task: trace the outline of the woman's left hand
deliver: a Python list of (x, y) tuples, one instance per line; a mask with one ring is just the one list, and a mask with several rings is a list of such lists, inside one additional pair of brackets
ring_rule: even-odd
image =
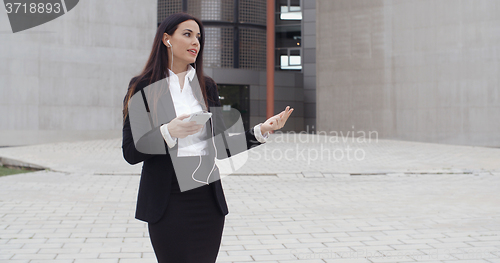
[(267, 119), (261, 126), (261, 132), (264, 133), (268, 131), (272, 131), (280, 129), (284, 126), (289, 116), (290, 116), (294, 109), (289, 106), (287, 106), (285, 110), (278, 114)]

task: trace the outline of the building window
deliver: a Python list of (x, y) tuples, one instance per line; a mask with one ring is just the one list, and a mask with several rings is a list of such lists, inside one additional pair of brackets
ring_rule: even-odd
[(172, 14), (177, 13), (182, 11), (182, 0), (158, 0), (157, 5), (157, 21), (158, 27), (165, 18)]
[(280, 60), (279, 67), (283, 70), (300, 70), (302, 69), (301, 62), (301, 50), (296, 48), (286, 48), (279, 50), (280, 52), (279, 56)]
[(239, 1), (239, 9), (238, 11), (239, 15), (238, 19), (240, 23), (250, 23), (255, 24), (266, 25), (266, 0), (236, 0)]
[(240, 42), (239, 65), (240, 68), (253, 69), (262, 69), (266, 67), (266, 31), (264, 30), (249, 28), (240, 28)]
[[(162, 21), (169, 15), (183, 11), (193, 15), (201, 19), (205, 27), (205, 48), (203, 56), (204, 66), (210, 68), (231, 68), (264, 69), (266, 65), (266, 0), (158, 0), (158, 24)], [(287, 10), (296, 11), (292, 2)]]
[(187, 1), (187, 13), (191, 14), (197, 17), (203, 21), (219, 21), (234, 22), (234, 0), (205, 0), (201, 1), (197, 0), (184, 0)]
[(301, 57), (302, 51), (301, 39), (302, 19), (302, 15), (301, 0), (276, 0), (275, 33), (276, 56), (275, 58), (276, 70), (302, 70), (302, 61)]
[(229, 27), (205, 27), (205, 36), (204, 55), (203, 60), (204, 67), (215, 68), (233, 68), (233, 28)]
[(278, 1), (280, 6), (280, 19), (283, 20), (302, 20), (302, 13), (300, 4), (300, 0), (281, 0), (283, 1)]

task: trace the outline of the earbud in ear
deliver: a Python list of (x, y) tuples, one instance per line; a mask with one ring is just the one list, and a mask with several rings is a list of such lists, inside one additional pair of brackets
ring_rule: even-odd
[(169, 47), (173, 47), (172, 46), (169, 40), (167, 40), (167, 42), (169, 46)]

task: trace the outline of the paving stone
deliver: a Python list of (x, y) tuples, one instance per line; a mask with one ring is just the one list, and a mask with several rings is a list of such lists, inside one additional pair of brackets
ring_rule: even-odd
[(322, 178), (325, 176), (320, 172), (302, 172), (302, 174), (304, 177), (305, 178)]
[(299, 178), (297, 174), (288, 174), (278, 173), (277, 176), (278, 177), (282, 179), (293, 178)]

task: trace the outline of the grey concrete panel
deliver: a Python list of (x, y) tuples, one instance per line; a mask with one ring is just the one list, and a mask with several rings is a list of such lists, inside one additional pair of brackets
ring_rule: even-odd
[(259, 100), (266, 100), (267, 98), (267, 86), (263, 85), (265, 86), (259, 86)]
[(302, 41), (303, 45), (303, 48), (316, 48), (316, 40), (315, 36), (314, 38), (310, 37), (312, 38), (304, 38), (303, 43)]
[(250, 85), (249, 89), (251, 90), (249, 90), (250, 96), (250, 100), (258, 100), (260, 96), (259, 95), (260, 90), (260, 86), (256, 85)]
[(259, 81), (260, 85), (266, 85), (267, 81), (267, 74), (265, 70), (263, 70), (259, 72)]
[(306, 48), (302, 50), (304, 51), (302, 58), (304, 63), (316, 63), (316, 49), (308, 48)]
[(274, 92), (275, 92), (274, 96), (275, 102), (278, 101), (294, 101), (295, 99), (295, 91), (296, 89), (292, 87), (285, 87), (275, 86)]
[(280, 71), (276, 71), (275, 73), (274, 80), (274, 85), (277, 86), (284, 86), (295, 87), (295, 73), (293, 72)]
[[(10, 101), (0, 100), (0, 106), (7, 112), (14, 112), (8, 116), (2, 116), (0, 120), (5, 130), (33, 131), (41, 136), (38, 143), (58, 137), (72, 139), (78, 138), (69, 134), (74, 131), (88, 131), (97, 135), (121, 129), (121, 119), (122, 101), (131, 78), (138, 74), (149, 54), (156, 26), (156, 16), (147, 14), (156, 14), (156, 1), (112, 1), (103, 2), (93, 1), (83, 1), (62, 17), (28, 30), (14, 34), (1, 34), (0, 68), (4, 74), (0, 74), (0, 83), (5, 94), (10, 94)], [(53, 135), (44, 136), (44, 129), (51, 130)], [(0, 12), (0, 19), (7, 19), (6, 12)], [(1, 23), (0, 30), (5, 31), (8, 24)], [(18, 108), (25, 108), (24, 113), (18, 113)]]
[(264, 117), (266, 116), (267, 108), (267, 102), (265, 100), (261, 100), (257, 102), (259, 102), (259, 109), (260, 113), (259, 116), (264, 116)]
[[(314, 22), (316, 21), (315, 16), (316, 18), (316, 11), (313, 7), (313, 9), (305, 9), (304, 7), (303, 14), (303, 21), (306, 22)], [(315, 35), (315, 30), (314, 33)]]
[(295, 88), (294, 94), (295, 92), (295, 96), (294, 100), (297, 101), (303, 101), (304, 99), (304, 89), (300, 88)]
[(224, 68), (220, 69), (213, 68), (213, 77), (216, 82), (223, 84), (252, 84), (259, 85), (260, 79), (260, 71), (250, 70), (238, 69)]
[[(37, 126), (39, 122), (38, 116), (39, 110), (36, 106), (18, 105), (1, 105), (0, 109), (2, 113), (2, 120), (0, 123), (0, 129), (5, 130), (12, 130), (23, 129), (24, 127)], [(3, 145), (8, 145), (7, 142), (3, 141)]]
[[(474, 145), (499, 146), (498, 134), (500, 130), (494, 116), (498, 113), (499, 95), (498, 62), (500, 58), (500, 37), (498, 33), (500, 19), (498, 3), (486, 0), (457, 2), (447, 1), (364, 1), (318, 0), (317, 34), (318, 48), (316, 54), (318, 99), (317, 104), (321, 129), (344, 128), (352, 126), (377, 129), (386, 138), (401, 138), (409, 140)], [(305, 69), (305, 90), (311, 82)], [(327, 118), (332, 111), (334, 118)]]
[(18, 77), (12, 76), (10, 78), (10, 87), (2, 87), (9, 89), (7, 97), (10, 101), (6, 103), (12, 105), (18, 104), (15, 102), (23, 103), (21, 104), (32, 106), (37, 104), (38, 100), (38, 90), (39, 80), (36, 76), (30, 75), (25, 76), (16, 76)]
[(304, 76), (311, 76), (316, 75), (316, 63), (305, 63), (304, 62), (303, 67)]
[(316, 116), (316, 103), (304, 103), (304, 116), (310, 118), (315, 118)]
[(250, 115), (253, 116), (261, 116), (260, 113), (260, 105), (259, 100), (251, 100), (250, 103)]
[(316, 0), (303, 0), (302, 3), (304, 9), (315, 9), (316, 7)]
[(213, 78), (213, 69), (211, 68), (204, 68), (206, 67), (203, 68), (205, 75), (209, 76)]
[[(304, 118), (300, 117), (295, 117), (295, 131), (299, 131), (299, 132), (304, 130)], [(292, 115), (294, 114), (293, 112)]]
[(310, 22), (303, 22), (304, 25), (304, 29), (303, 36), (312, 35), (316, 36), (316, 21), (315, 19)]
[[(294, 110), (292, 114), (295, 117), (304, 118), (304, 102), (302, 101), (291, 101), (286, 104), (285, 107), (288, 105), (292, 108), (294, 108)], [(284, 110), (285, 109), (284, 107), (280, 110)]]
[(310, 133), (317, 130), (316, 119), (317, 118), (304, 118), (304, 122), (302, 130), (307, 131)]
[(250, 119), (250, 128), (252, 128), (253, 129), (255, 125), (259, 124), (260, 123), (264, 123), (266, 121), (266, 117), (264, 116), (251, 116)]
[(294, 74), (295, 80), (295, 86), (293, 87), (298, 88), (303, 88), (303, 82), (304, 77), (303, 73), (296, 73)]
[(316, 89), (316, 76), (304, 76), (304, 89)]
[(304, 90), (303, 93), (303, 101), (306, 103), (315, 103), (316, 101), (316, 90)]
[(10, 93), (11, 95), (11, 89), (4, 88), (10, 86), (10, 78), (7, 74), (7, 76), (0, 76), (0, 87), (3, 87), (1, 88), (0, 89), (0, 105), (8, 105), (11, 100)]

